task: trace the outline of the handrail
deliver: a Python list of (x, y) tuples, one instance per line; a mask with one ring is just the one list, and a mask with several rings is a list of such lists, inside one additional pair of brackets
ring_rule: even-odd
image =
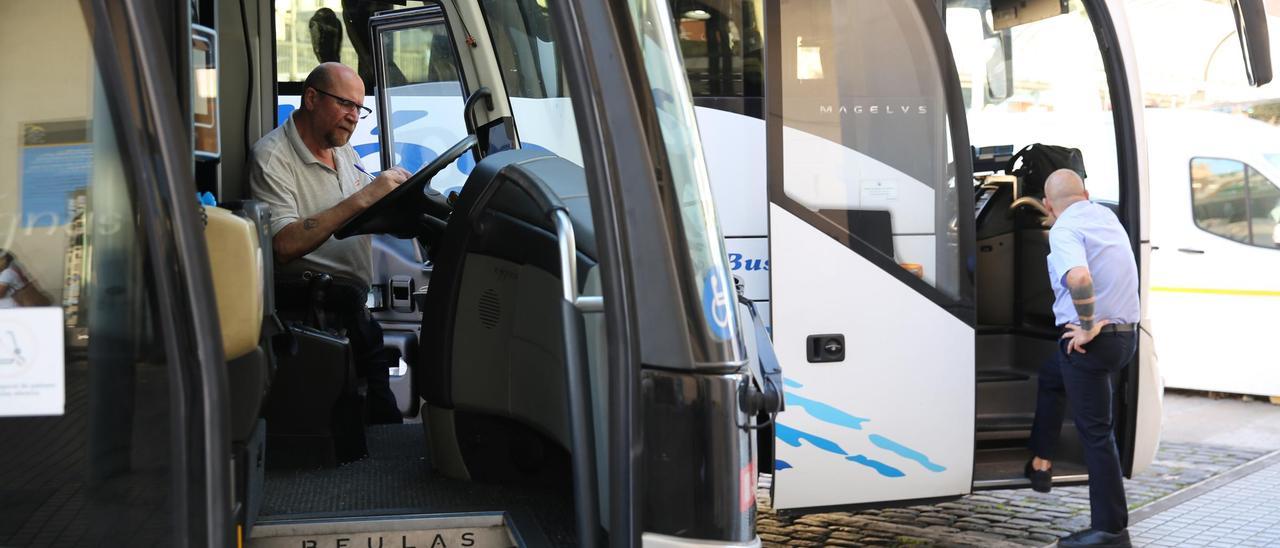
[(565, 356), (566, 380), (574, 485), (574, 498), (577, 517), (578, 546), (594, 547), (598, 544), (599, 514), (594, 435), (591, 407), (590, 378), (586, 366), (587, 356), (583, 322), (580, 311), (597, 306), (602, 310), (602, 302), (599, 297), (591, 298), (590, 304), (578, 294), (577, 257), (576, 241), (570, 216), (562, 206), (555, 206), (549, 213), (555, 225), (559, 249), (563, 298), (561, 309)]

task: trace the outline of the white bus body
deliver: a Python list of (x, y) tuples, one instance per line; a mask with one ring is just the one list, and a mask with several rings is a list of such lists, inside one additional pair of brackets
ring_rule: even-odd
[[(791, 511), (929, 500), (963, 495), (975, 489), (1025, 486), (1021, 470), (1034, 402), (1038, 366), (1052, 350), (1056, 336), (1044, 333), (1044, 318), (987, 326), (993, 309), (1015, 301), (982, 292), (996, 277), (1018, 287), (1047, 286), (1042, 257), (1034, 257), (1043, 231), (1021, 229), (981, 241), (964, 217), (972, 214), (971, 179), (955, 177), (961, 166), (953, 141), (961, 137), (976, 146), (1052, 143), (1084, 149), (1094, 197), (1121, 201), (1142, 269), (1144, 319), (1148, 286), (1147, 153), (1136, 64), (1122, 1), (1087, 1), (1058, 17), (1022, 23), (988, 37), (981, 21), (988, 2), (959, 0), (948, 3), (946, 24), (929, 2), (868, 2), (851, 7), (796, 0), (777, 6), (752, 2), (729, 28), (759, 33), (741, 38), (737, 52), (766, 34), (760, 27), (779, 24), (768, 35), (804, 32), (816, 46), (780, 41), (782, 58), (808, 64), (798, 80), (812, 82), (847, 67), (831, 37), (852, 36), (843, 25), (877, 25), (866, 18), (892, 14), (907, 22), (908, 38), (932, 48), (946, 93), (933, 96), (833, 97), (812, 106), (815, 119), (782, 126), (772, 142), (763, 112), (698, 106), (696, 113), (731, 269), (770, 326), (786, 381), (787, 410), (777, 418), (773, 507)], [(1120, 389), (1128, 403), (1116, 420), (1126, 474), (1142, 471), (1153, 459), (1160, 430), (1161, 388), (1149, 326), (1144, 320), (1137, 357)], [(943, 179), (925, 182), (913, 174), (909, 155), (862, 150), (814, 127), (857, 129), (862, 120), (881, 131), (889, 115), (933, 116), (936, 128), (903, 132), (903, 143), (944, 164)], [(847, 243), (812, 224), (811, 218), (833, 210), (887, 212), (893, 224), (883, 240), (893, 256), (876, 258), (850, 247), (859, 236), (847, 231)], [(511, 99), (522, 120), (543, 109), (545, 125), (522, 124), (520, 139), (572, 159), (576, 138), (560, 135), (563, 101)], [(1056, 482), (1077, 483), (1087, 479), (1069, 423)], [(824, 334), (841, 336), (840, 359), (821, 364), (806, 358), (806, 346)], [(792, 9), (832, 12), (832, 33), (787, 24)], [(1019, 85), (994, 93), (993, 71), (974, 55), (1011, 70)], [(676, 15), (682, 39), (696, 39), (705, 10)], [(1015, 265), (988, 248), (1020, 241), (1028, 259)], [(1084, 75), (1078, 61), (1056, 69), (1037, 56), (1049, 54), (1092, 58)], [(353, 136), (353, 144), (376, 143), (371, 117)], [(773, 112), (786, 100), (756, 96), (757, 110)], [(1097, 101), (1082, 107), (1075, 98), (1084, 85)], [(360, 150), (367, 166), (376, 169), (377, 150)], [(919, 280), (906, 279), (896, 265), (908, 262)], [(961, 295), (951, 306), (935, 293), (945, 290)], [(1042, 300), (1009, 314), (1020, 317), (1045, 304)], [(408, 121), (405, 128), (429, 131), (426, 121)], [(685, 54), (690, 76), (701, 63)], [(864, 59), (847, 75), (877, 64)], [(1126, 173), (1104, 184), (1102, 173)]]

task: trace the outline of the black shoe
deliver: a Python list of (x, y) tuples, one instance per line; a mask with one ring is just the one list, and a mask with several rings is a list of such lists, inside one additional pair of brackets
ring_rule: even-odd
[(1071, 534), (1057, 543), (1060, 548), (1081, 547), (1131, 548), (1131, 544), (1127, 529), (1116, 533), (1111, 533), (1104, 531), (1090, 529)]
[(1034, 491), (1042, 493), (1049, 493), (1051, 489), (1052, 479), (1052, 468), (1046, 471), (1035, 470), (1032, 465), (1033, 460), (1029, 460), (1026, 464), (1024, 470), (1024, 475), (1030, 480)]

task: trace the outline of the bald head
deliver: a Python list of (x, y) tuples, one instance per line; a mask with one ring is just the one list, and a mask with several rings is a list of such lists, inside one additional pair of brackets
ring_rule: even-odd
[(1068, 200), (1075, 201), (1087, 198), (1083, 181), (1076, 172), (1070, 169), (1063, 168), (1052, 172), (1046, 180), (1045, 191), (1046, 197), (1052, 200), (1064, 202)]
[(360, 90), (356, 96), (363, 96), (363, 82), (353, 69), (343, 64), (336, 62), (325, 62), (315, 67), (308, 75), (304, 82), (304, 88), (312, 88), (331, 93), (339, 93), (335, 90), (346, 90), (343, 88), (353, 88), (358, 82)]
[(1059, 216), (1068, 207), (1076, 202), (1088, 199), (1088, 194), (1083, 181), (1075, 171), (1063, 168), (1052, 172), (1046, 180), (1045, 187), (1045, 205), (1053, 212), (1055, 216)]

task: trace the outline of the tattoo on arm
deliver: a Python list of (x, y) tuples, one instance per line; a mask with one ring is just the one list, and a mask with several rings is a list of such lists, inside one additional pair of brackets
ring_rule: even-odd
[(312, 218), (308, 218), (304, 220), (303, 225), (304, 229), (308, 230), (312, 230), (318, 226), (318, 220)]
[(1091, 281), (1079, 285), (1070, 287), (1070, 290), (1075, 308), (1079, 317), (1081, 328), (1085, 330), (1091, 330), (1094, 322), (1095, 302), (1096, 302), (1093, 285)]

